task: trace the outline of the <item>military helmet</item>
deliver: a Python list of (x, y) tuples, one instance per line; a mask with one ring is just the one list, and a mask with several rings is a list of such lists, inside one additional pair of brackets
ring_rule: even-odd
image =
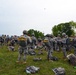
[(27, 34), (28, 33), (27, 30), (23, 30), (23, 34)]
[(62, 36), (66, 36), (66, 33), (62, 33)]

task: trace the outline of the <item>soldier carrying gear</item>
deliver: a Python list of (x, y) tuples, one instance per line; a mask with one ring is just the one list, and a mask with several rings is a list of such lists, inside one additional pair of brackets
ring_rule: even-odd
[(27, 44), (27, 37), (26, 39), (23, 35), (18, 38), (18, 43), (21, 47), (25, 47)]
[(48, 52), (47, 59), (50, 60), (51, 60), (52, 56), (51, 47), (49, 37), (49, 35), (46, 35), (43, 41), (45, 45), (47, 48)]
[(26, 57), (28, 45), (28, 42), (27, 42), (29, 39), (27, 33), (27, 31), (25, 29), (23, 32), (23, 35), (18, 38), (19, 49), (18, 47), (19, 52), (18, 61), (16, 62), (20, 62), (22, 55), (24, 55), (24, 59), (23, 57), (24, 63), (26, 63)]

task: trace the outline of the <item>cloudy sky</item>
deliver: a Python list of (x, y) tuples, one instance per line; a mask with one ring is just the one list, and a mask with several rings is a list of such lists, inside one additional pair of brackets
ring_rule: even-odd
[(61, 23), (72, 21), (75, 21), (76, 23), (76, 0), (0, 0), (0, 34), (18, 35), (21, 35), (23, 30), (26, 29), (26, 30), (33, 29), (38, 30), (44, 33), (44, 34), (51, 33), (51, 30), (53, 26), (58, 24)]

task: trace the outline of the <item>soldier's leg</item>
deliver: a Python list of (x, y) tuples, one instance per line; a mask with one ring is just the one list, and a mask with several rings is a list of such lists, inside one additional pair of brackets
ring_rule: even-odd
[(62, 49), (63, 53), (65, 59), (67, 55), (66, 48), (64, 45)]
[(50, 50), (48, 50), (47, 58), (49, 61), (50, 55)]
[(52, 53), (50, 49), (49, 48), (47, 58), (48, 60), (52, 58)]
[(27, 52), (27, 48), (24, 48), (24, 57), (23, 58), (24, 62), (26, 62), (26, 58)]
[(23, 55), (19, 53), (18, 57), (18, 61), (20, 61), (22, 56)]
[(20, 46), (19, 48), (18, 51), (19, 49), (18, 61), (20, 61), (22, 56), (23, 50)]

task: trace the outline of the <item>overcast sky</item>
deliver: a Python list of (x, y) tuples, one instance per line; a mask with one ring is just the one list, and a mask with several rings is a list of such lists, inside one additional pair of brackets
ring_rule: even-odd
[(26, 29), (26, 30), (33, 29), (38, 30), (44, 33), (45, 34), (53, 32), (51, 30), (53, 26), (58, 24), (61, 23), (72, 21), (76, 22), (76, 0), (0, 0), (0, 34), (4, 34), (15, 35), (15, 34), (17, 35), (21, 35), (23, 30)]

